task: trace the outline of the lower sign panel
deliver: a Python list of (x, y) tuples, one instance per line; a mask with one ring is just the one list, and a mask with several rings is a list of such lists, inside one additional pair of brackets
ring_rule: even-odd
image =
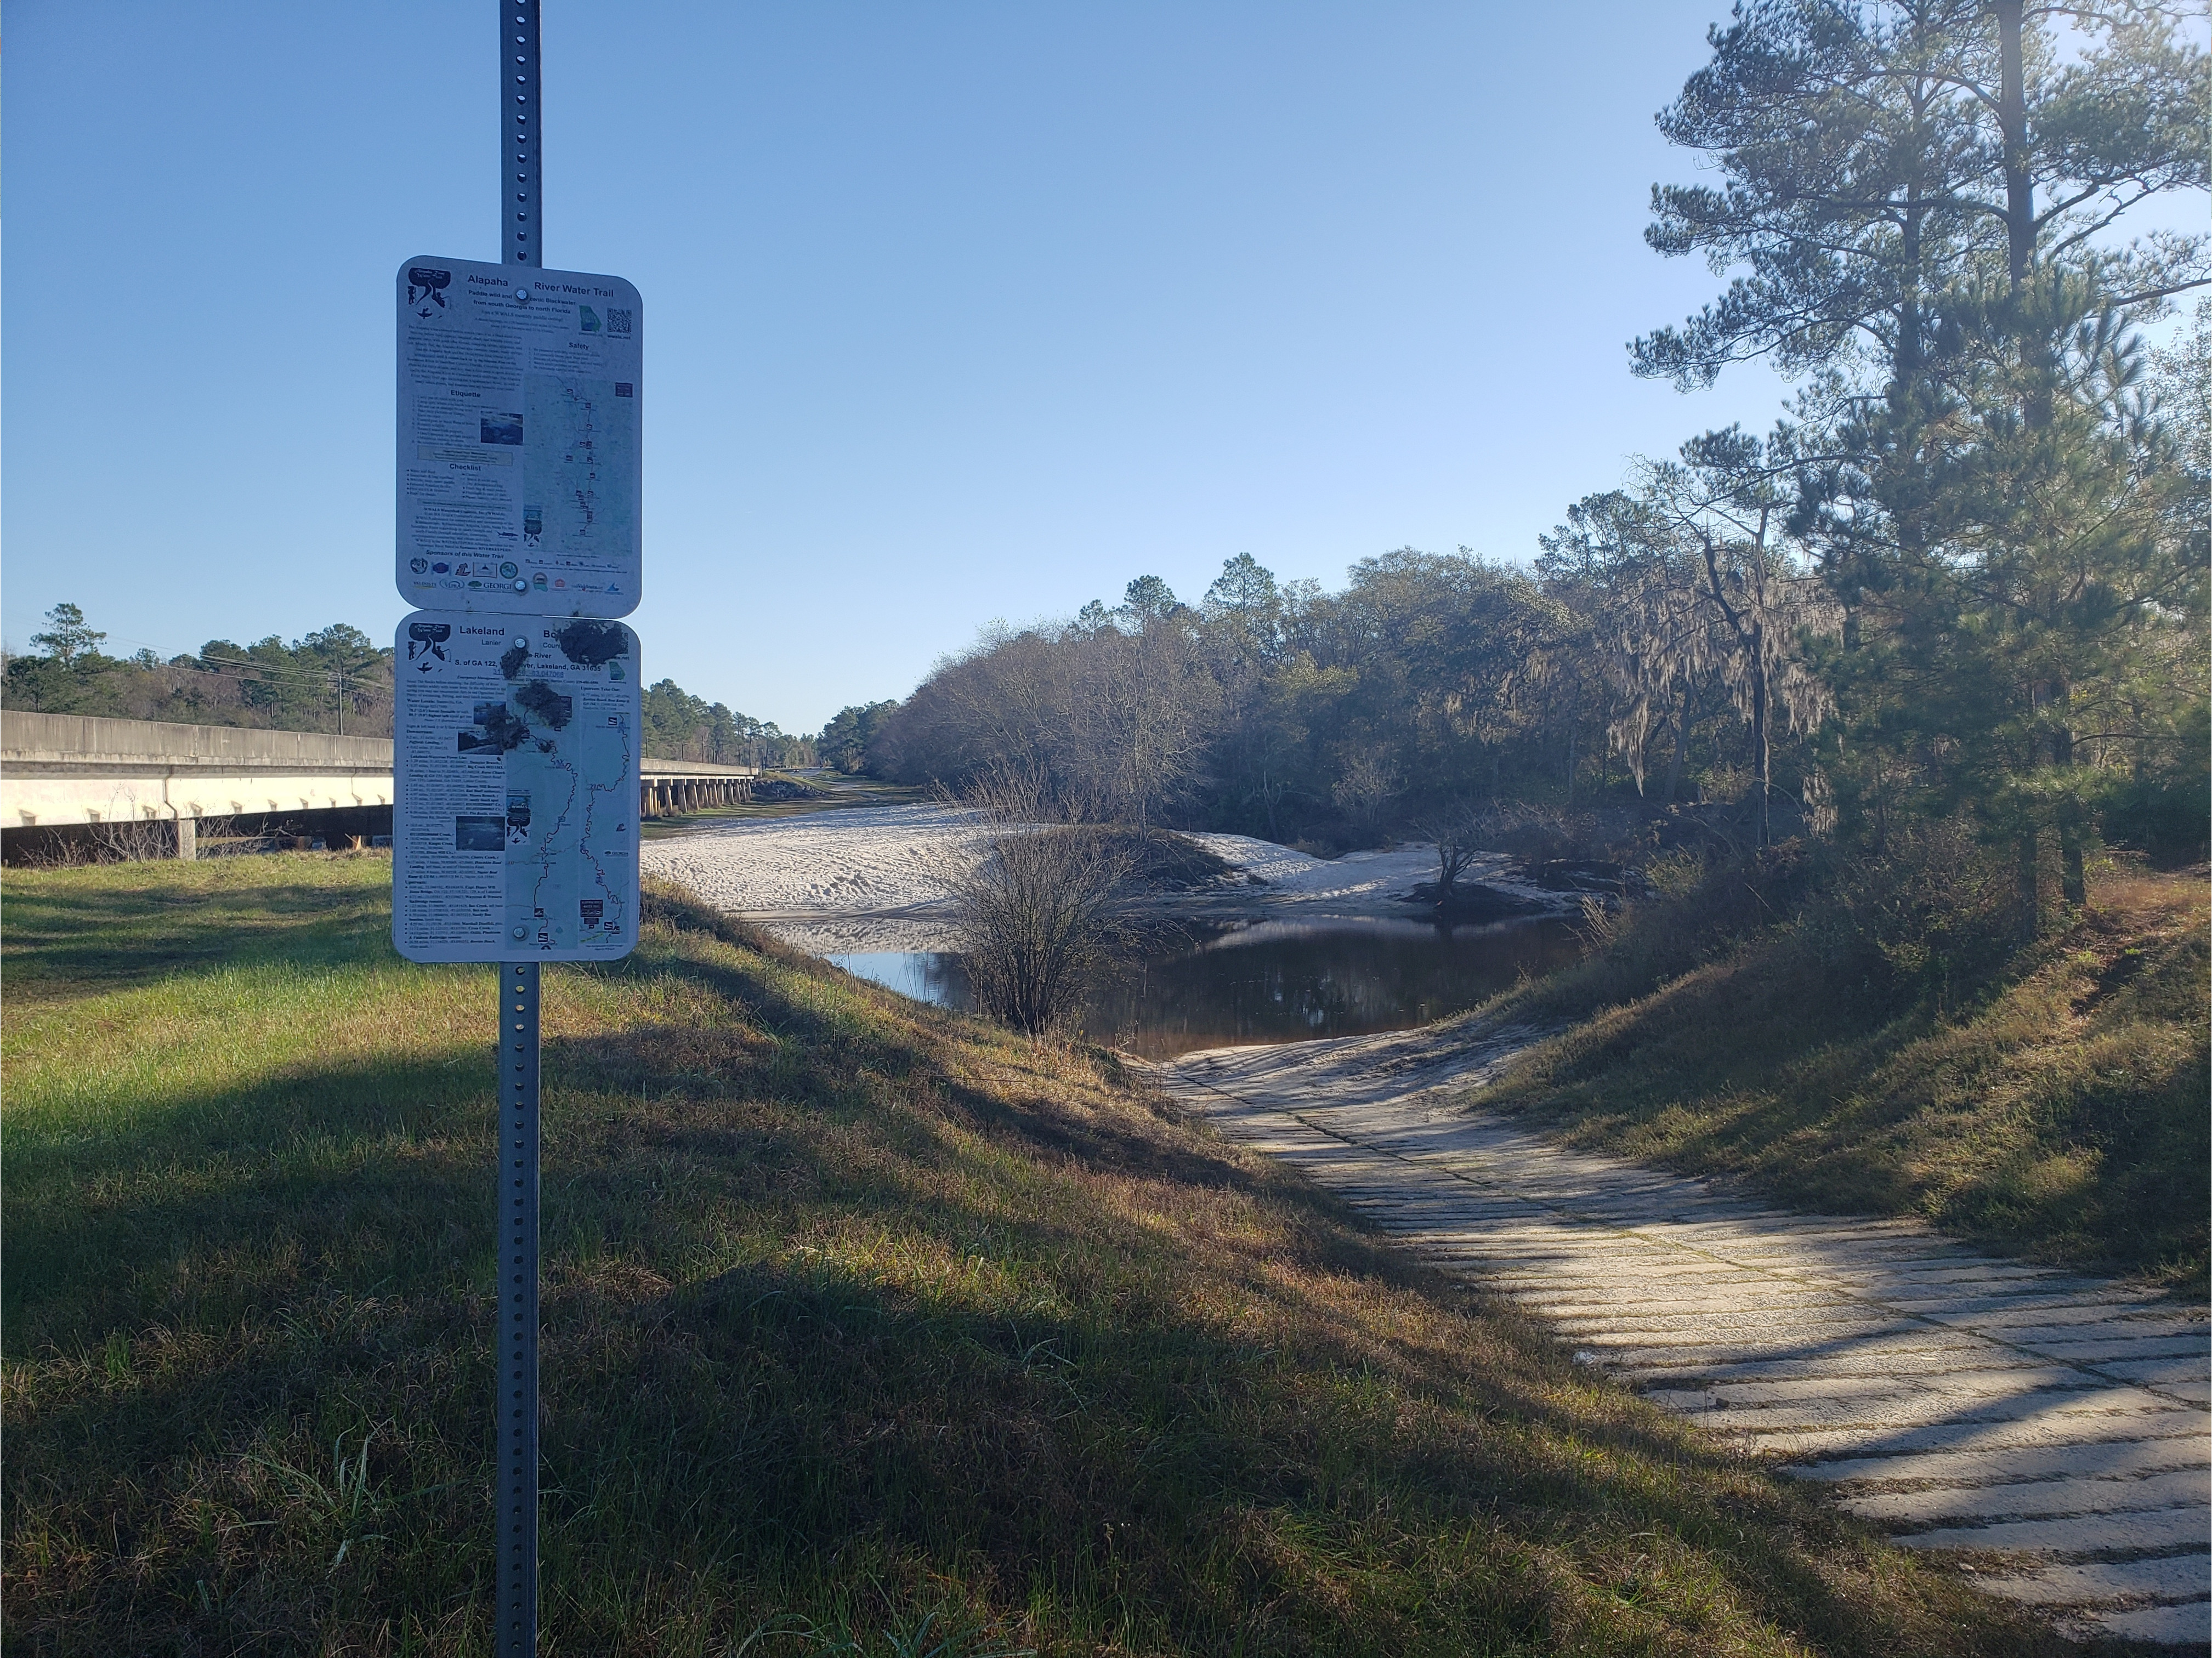
[(396, 640), (393, 942), (402, 956), (419, 962), (582, 961), (617, 959), (633, 949), (638, 932), (641, 701), (638, 638), (620, 622), (418, 612), (401, 623)]

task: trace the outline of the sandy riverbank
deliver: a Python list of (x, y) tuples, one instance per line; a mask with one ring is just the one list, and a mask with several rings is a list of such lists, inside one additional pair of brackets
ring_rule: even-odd
[[(789, 942), (813, 952), (949, 949), (945, 871), (975, 853), (980, 833), (969, 814), (934, 805), (857, 809), (787, 819), (713, 823), (641, 847), (644, 870), (684, 885), (720, 910), (767, 923)], [(1234, 872), (1210, 887), (1162, 898), (1162, 907), (1186, 918), (1224, 921), (1370, 918), (1424, 919), (1421, 908), (1401, 900), (1437, 870), (1433, 847), (1416, 843), (1322, 860), (1263, 840), (1205, 833), (1192, 837), (1229, 862)], [(1509, 859), (1500, 853), (1480, 860), (1467, 878), (1563, 909), (1562, 899), (1512, 878)]]

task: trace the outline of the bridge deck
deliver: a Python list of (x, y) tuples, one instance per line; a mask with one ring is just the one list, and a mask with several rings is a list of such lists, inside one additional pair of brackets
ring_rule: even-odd
[[(382, 738), (0, 710), (0, 828), (49, 829), (122, 823), (177, 823), (179, 854), (190, 857), (194, 836), (181, 826), (213, 817), (284, 817), (391, 810), (393, 743)], [(640, 764), (641, 817), (748, 799), (758, 768), (648, 758)]]

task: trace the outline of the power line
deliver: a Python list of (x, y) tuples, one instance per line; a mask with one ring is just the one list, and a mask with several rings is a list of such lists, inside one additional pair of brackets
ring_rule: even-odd
[[(197, 662), (216, 663), (242, 668), (276, 677), (289, 677), (304, 683), (312, 683), (319, 686), (334, 678), (349, 679), (380, 662), (381, 658), (349, 666), (335, 666), (326, 669), (282, 667), (258, 661), (196, 653), (180, 653)], [(372, 687), (364, 689), (363, 694), (375, 695), (388, 695), (386, 689)], [(213, 668), (185, 671), (204, 671), (220, 677), (229, 677)], [(160, 665), (174, 667), (173, 661)]]

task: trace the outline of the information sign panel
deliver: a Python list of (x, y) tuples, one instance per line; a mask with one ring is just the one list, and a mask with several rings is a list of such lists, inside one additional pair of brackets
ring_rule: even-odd
[(641, 308), (636, 288), (619, 277), (438, 258), (410, 258), (397, 271), (398, 335), (396, 581), (403, 598), (424, 608), (522, 615), (622, 616), (637, 605), (641, 568)]
[(416, 962), (592, 961), (620, 958), (633, 948), (638, 933), (641, 699), (638, 639), (623, 623), (587, 618), (509, 618), (424, 610), (401, 623), (395, 641), (395, 805), (393, 940), (400, 954)]

